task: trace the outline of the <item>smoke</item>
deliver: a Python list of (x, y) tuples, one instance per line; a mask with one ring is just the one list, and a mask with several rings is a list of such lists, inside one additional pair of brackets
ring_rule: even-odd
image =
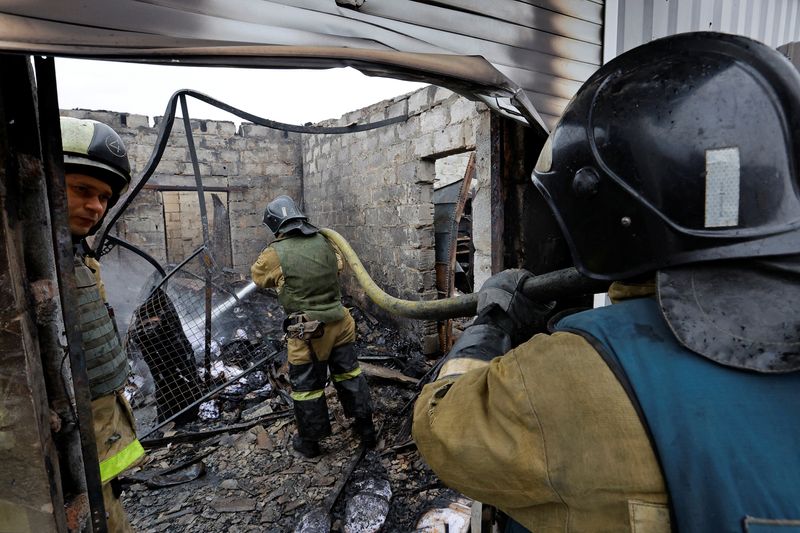
[(123, 338), (129, 326), (135, 309), (145, 300), (155, 285), (160, 279), (160, 275), (152, 265), (133, 252), (117, 246), (112, 252), (102, 256), (100, 259), (102, 279), (105, 285), (108, 303), (112, 306), (120, 333)]

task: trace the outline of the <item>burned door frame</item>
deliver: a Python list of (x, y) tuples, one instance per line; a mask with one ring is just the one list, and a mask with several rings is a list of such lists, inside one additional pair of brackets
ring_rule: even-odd
[[(453, 187), (458, 184), (459, 188), (455, 203), (447, 202), (443, 205), (453, 205), (449, 213), (447, 223), (447, 243), (439, 242), (437, 236), (441, 233), (436, 231), (438, 216), (434, 216), (434, 232), (436, 287), (439, 298), (447, 298), (452, 297), (455, 289), (455, 267), (457, 263), (459, 232), (464, 211), (473, 183), (476, 179), (476, 150), (472, 148), (448, 156), (463, 154), (469, 154), (462, 178), (451, 183), (434, 190), (434, 209), (436, 214), (436, 207), (443, 204), (436, 201), (436, 191), (449, 187)], [(454, 342), (451, 319), (437, 322), (439, 349), (440, 353), (448, 353)], [(472, 241), (470, 232), (470, 263), (474, 263)], [(440, 261), (440, 251), (443, 246), (446, 253), (445, 261)]]
[[(532, 181), (532, 172), (546, 138), (537, 131), (520, 125), (514, 121), (491, 114), (491, 197), (493, 218), (492, 225), (492, 272), (496, 273), (509, 268), (524, 268), (537, 275), (549, 273), (573, 266), (571, 254), (554, 214)], [(559, 299), (557, 310), (572, 308), (591, 308), (593, 303), (593, 294), (588, 293), (577, 297)]]
[[(161, 194), (162, 204), (162, 214), (164, 223), (165, 263), (175, 263), (184, 259), (182, 258), (177, 261), (170, 261), (170, 250), (169, 246), (170, 240), (168, 229), (169, 222), (166, 209), (167, 204), (164, 193), (193, 193), (197, 194), (197, 188), (193, 186), (148, 184), (142, 189), (156, 191)], [(216, 239), (212, 239), (210, 245), (212, 249), (212, 254), (216, 262), (224, 268), (230, 266), (232, 262), (232, 232), (230, 224), (230, 219), (228, 218), (227, 229), (227, 241), (222, 249)], [(240, 188), (233, 187), (207, 186), (203, 189), (206, 194), (211, 195), (218, 193), (225, 193), (225, 209), (229, 211), (230, 193), (240, 190)], [(216, 215), (213, 219), (216, 228), (218, 221)]]
[(503, 117), (491, 114), (491, 207), (493, 215), (492, 228), (492, 272), (496, 273), (508, 268), (524, 268), (535, 274), (541, 274), (572, 266), (572, 259), (567, 245), (553, 213), (531, 179), (533, 169), (546, 137), (535, 130)]
[[(4, 160), (0, 175), (0, 241), (2, 245), (2, 295), (0, 345), (4, 356), (0, 365), (0, 385), (4, 423), (1, 433), (5, 444), (0, 451), (7, 473), (0, 485), (0, 516), (14, 518), (21, 531), (67, 530), (65, 507), (78, 500), (65, 501), (65, 484), (89, 508), (89, 523), (92, 531), (107, 531), (85, 361), (82, 352), (73, 259), (73, 246), (67, 223), (67, 207), (61, 151), (54, 62), (52, 58), (35, 58), (35, 78), (30, 56), (0, 55), (0, 151)], [(62, 345), (62, 327), (67, 339), (66, 354)]]

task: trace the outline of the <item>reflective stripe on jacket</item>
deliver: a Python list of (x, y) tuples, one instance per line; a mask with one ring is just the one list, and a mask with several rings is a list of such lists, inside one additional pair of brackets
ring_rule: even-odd
[(136, 439), (134, 418), (130, 406), (120, 390), (110, 394), (102, 396), (92, 401), (92, 411), (95, 437), (100, 465), (101, 480), (104, 484), (135, 464), (143, 457), (145, 452), (140, 442)]
[[(128, 364), (127, 357), (122, 347), (100, 291), (100, 283), (97, 269), (99, 265), (80, 254), (75, 254), (75, 272), (80, 315), (83, 351), (86, 363), (92, 400), (92, 416), (102, 483), (106, 483), (139, 461), (144, 455), (144, 449), (136, 437), (134, 417), (130, 407), (121, 390), (128, 376)], [(94, 272), (87, 264), (94, 265)]]

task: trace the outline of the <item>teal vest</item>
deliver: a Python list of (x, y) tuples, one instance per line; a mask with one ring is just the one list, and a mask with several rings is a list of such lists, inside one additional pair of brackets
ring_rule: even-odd
[(303, 312), (312, 319), (328, 323), (343, 319), (345, 315), (341, 300), (336, 255), (328, 241), (319, 232), (309, 236), (301, 235), (294, 235), (275, 241), (271, 245), (278, 254), (284, 279), (284, 285), (278, 298), (286, 313)]
[(757, 532), (800, 533), (800, 372), (788, 374), (762, 374), (738, 370), (717, 364), (682, 347), (671, 333), (654, 299), (642, 298), (569, 316), (559, 321), (556, 329), (582, 334), (599, 351), (626, 389), (649, 431), (662, 468), (669, 493), (676, 530), (680, 532)]
[(92, 271), (84, 262), (80, 255), (76, 253), (74, 263), (83, 349), (89, 381), (90, 391), (92, 399), (105, 395), (123, 386), (128, 376), (128, 360), (122, 348), (111, 318), (98, 290), (96, 279)]

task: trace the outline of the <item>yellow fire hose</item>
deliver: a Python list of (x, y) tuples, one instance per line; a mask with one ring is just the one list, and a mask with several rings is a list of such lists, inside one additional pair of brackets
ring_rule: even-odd
[[(338, 232), (324, 227), (320, 232), (339, 249), (368, 297), (377, 305), (391, 314), (415, 319), (442, 320), (451, 318), (472, 316), (476, 314), (478, 295), (474, 293), (452, 298), (419, 301), (403, 300), (389, 295), (379, 288), (369, 275), (357, 255), (347, 241)], [(585, 277), (572, 267), (529, 278), (523, 286), (523, 292), (532, 299), (543, 301), (549, 301), (567, 297), (603, 292), (608, 289), (609, 282), (596, 280)]]

